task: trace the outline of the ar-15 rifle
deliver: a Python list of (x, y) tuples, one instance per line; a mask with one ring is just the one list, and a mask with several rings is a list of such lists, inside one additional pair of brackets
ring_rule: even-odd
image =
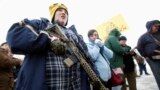
[[(87, 62), (88, 58), (85, 54), (83, 49), (81, 48), (83, 47), (78, 44), (76, 44), (72, 41), (74, 40), (69, 40), (67, 36), (66, 35), (56, 23), (55, 25), (54, 25), (47, 29), (47, 32), (57, 34), (60, 39), (62, 39), (63, 42), (66, 43), (66, 48), (69, 49), (70, 53), (75, 56), (78, 61), (79, 59), (80, 64), (83, 68), (93, 83), (95, 82), (100, 85), (100, 90), (109, 90), (102, 82), (99, 77), (98, 77), (94, 71), (91, 67), (89, 63)], [(74, 64), (74, 60), (68, 59), (67, 60), (63, 62), (69, 67), (73, 65)]]

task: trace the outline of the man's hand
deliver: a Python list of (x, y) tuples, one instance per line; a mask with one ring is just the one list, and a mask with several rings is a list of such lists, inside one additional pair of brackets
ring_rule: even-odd
[(51, 49), (55, 54), (60, 55), (65, 54), (66, 50), (65, 47), (65, 43), (64, 43), (58, 39), (53, 39), (55, 40), (51, 41), (51, 45), (50, 43)]
[(132, 49), (129, 53), (130, 55), (134, 55), (135, 53)]

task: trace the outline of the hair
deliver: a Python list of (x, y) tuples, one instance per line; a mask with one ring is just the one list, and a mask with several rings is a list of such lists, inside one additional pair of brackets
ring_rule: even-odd
[(88, 31), (88, 36), (89, 38), (92, 34), (93, 35), (94, 32), (98, 32), (94, 29), (92, 29)]
[(124, 36), (120, 36), (119, 38), (119, 42), (121, 40), (126, 40), (127, 42), (127, 38)]
[(2, 46), (9, 43), (5, 42), (0, 45), (1, 46)]

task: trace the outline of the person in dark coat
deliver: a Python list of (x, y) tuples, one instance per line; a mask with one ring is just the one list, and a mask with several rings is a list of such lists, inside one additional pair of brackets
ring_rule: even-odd
[(135, 54), (133, 50), (131, 52), (131, 47), (126, 44), (127, 38), (125, 36), (121, 36), (119, 39), (119, 41), (121, 45), (127, 52), (123, 55), (124, 69), (123, 70), (124, 74), (124, 78), (125, 82), (124, 85), (123, 85), (121, 90), (127, 90), (126, 83), (126, 79), (127, 79), (129, 87), (129, 90), (137, 90), (136, 85), (136, 80), (135, 65), (133, 59), (133, 57)]
[(16, 60), (18, 59), (14, 60), (13, 60), (11, 56), (10, 57), (11, 52), (9, 52), (9, 48), (6, 46), (4, 45), (6, 44), (2, 44), (0, 48), (0, 90), (13, 90), (14, 82), (14, 78), (13, 67), (21, 64), (21, 60)]
[(140, 36), (139, 40), (138, 38), (137, 48), (141, 55), (146, 58), (146, 60), (150, 66), (151, 69), (158, 85), (158, 86), (160, 90), (160, 68), (159, 70), (160, 62), (160, 56), (159, 58), (160, 54), (159, 52), (160, 50), (160, 42), (159, 44), (160, 40), (160, 21), (158, 20), (150, 20), (152, 21), (148, 21), (146, 24), (147, 32)]
[[(25, 19), (21, 22), (16, 23), (12, 25), (8, 32), (7, 36), (7, 40), (12, 51), (16, 54), (21, 54), (25, 55), (25, 58), (21, 67), (16, 85), (16, 90), (89, 90), (87, 87), (86, 83), (81, 82), (83, 79), (81, 79), (83, 74), (81, 72), (80, 64), (79, 62), (75, 62), (74, 66), (69, 67), (64, 63), (64, 59), (65, 61), (71, 53), (66, 52), (66, 47), (65, 49), (64, 44), (57, 36), (48, 34), (45, 30), (47, 28), (56, 24), (57, 24), (65, 35), (70, 39), (72, 39), (75, 44), (80, 44), (78, 35), (77, 35), (71, 30), (67, 28), (66, 27), (68, 20), (68, 11), (66, 6), (62, 4), (53, 4), (49, 7), (51, 19), (51, 23), (46, 19), (45, 18), (29, 20), (30, 19)], [(85, 78), (86, 82), (88, 78)], [(83, 86), (84, 83), (86, 86)]]
[(136, 59), (137, 63), (139, 67), (139, 71), (140, 75), (139, 73), (140, 77), (143, 73), (143, 71), (144, 71), (146, 75), (150, 75), (147, 70), (146, 65), (145, 58), (141, 57), (143, 58), (140, 60)]

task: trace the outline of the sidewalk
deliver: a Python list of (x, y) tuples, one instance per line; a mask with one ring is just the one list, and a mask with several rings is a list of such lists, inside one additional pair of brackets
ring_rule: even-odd
[[(137, 77), (136, 81), (137, 79), (137, 90), (159, 90), (154, 77), (149, 66), (148, 67), (148, 63), (146, 67), (148, 72), (149, 73), (152, 75), (145, 75), (144, 72), (142, 76), (141, 74), (141, 77)], [(139, 70), (138, 66), (137, 68), (137, 72)], [(138, 73), (139, 75), (139, 72)]]

